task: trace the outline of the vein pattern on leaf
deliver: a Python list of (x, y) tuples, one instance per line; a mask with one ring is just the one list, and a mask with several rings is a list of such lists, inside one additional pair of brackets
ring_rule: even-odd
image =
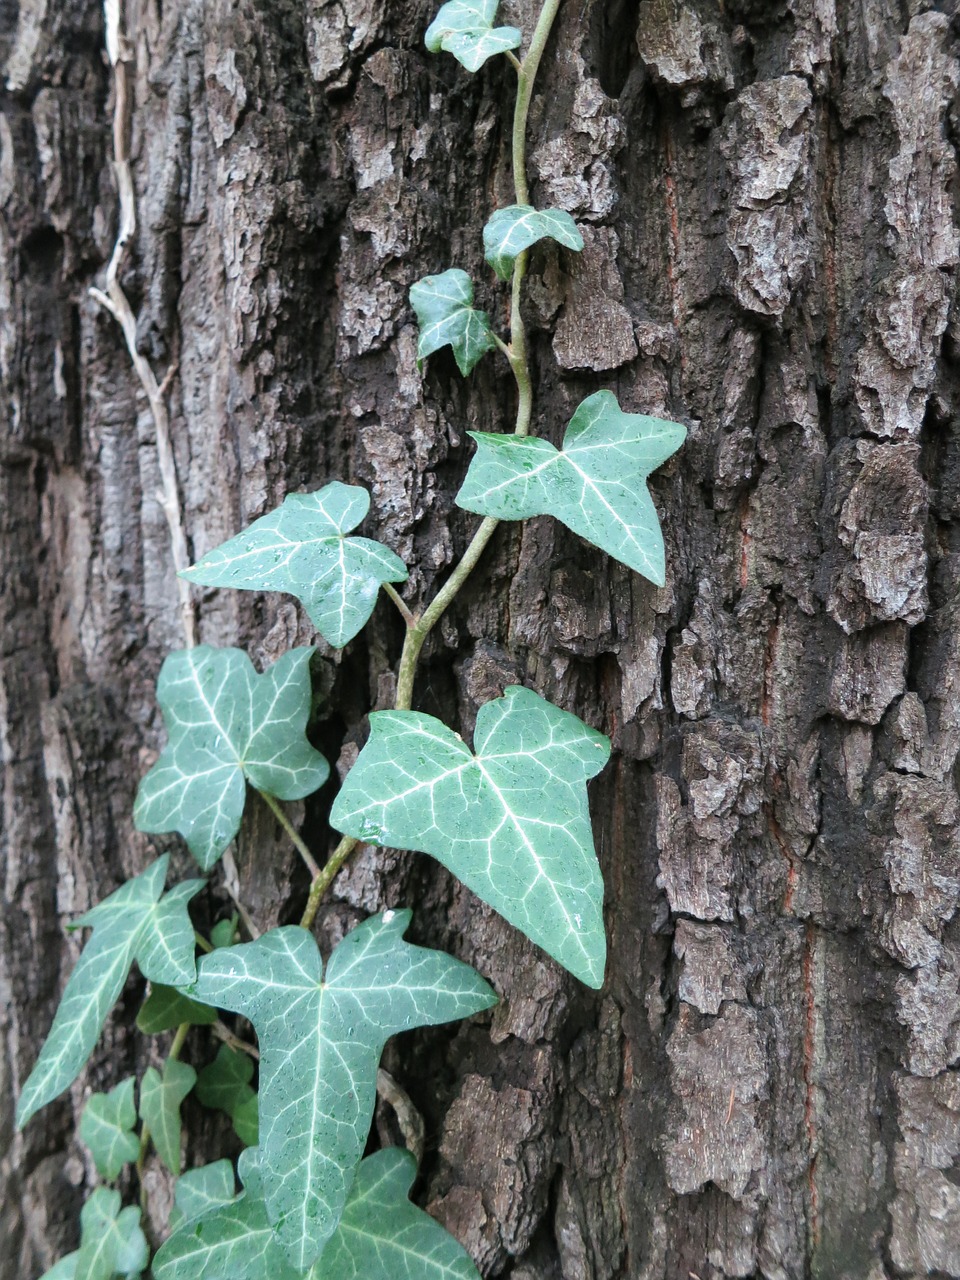
[(140, 785), (133, 810), (137, 829), (151, 833), (180, 832), (204, 871), (212, 867), (239, 830), (246, 796), (246, 782), (281, 800), (301, 799), (318, 789), (330, 775), (327, 761), (306, 741), (305, 730), (311, 704), (309, 664), (313, 649), (300, 647), (285, 654), (260, 676), (245, 653), (238, 649), (201, 646), (169, 655), (161, 670), (157, 691), (170, 742)]
[(79, 1250), (56, 1265), (65, 1269), (58, 1274), (74, 1280), (114, 1280), (115, 1276), (138, 1277), (145, 1269), (149, 1259), (149, 1247), (140, 1225), (140, 1210), (133, 1207), (121, 1208), (121, 1197), (118, 1191), (100, 1187), (94, 1190), (81, 1210), (81, 1242)]
[(438, 275), (424, 277), (410, 289), (410, 301), (416, 313), (420, 329), (417, 354), (419, 362), (446, 345), (450, 345), (461, 373), (467, 377), (484, 353), (496, 347), (487, 313), (473, 308), (473, 285), (467, 273), (458, 269), (450, 269)]
[(518, 29), (510, 26), (493, 27), (499, 0), (448, 0), (441, 8), (425, 34), (425, 45), (430, 52), (448, 51), (470, 72), (476, 72), (490, 56), (519, 47), (523, 36)]
[(600, 987), (606, 958), (602, 912), (603, 885), (594, 850), (585, 783), (603, 767), (609, 755), (609, 740), (531, 691), (513, 686), (500, 698), (482, 706), (477, 719), (474, 754), (455, 733), (434, 717), (408, 711), (372, 713), (370, 738), (347, 777), (331, 812), (331, 823), (339, 830), (366, 842), (430, 853), (508, 920), (588, 985)]
[(75, 929), (92, 925), (93, 931), (67, 983), (50, 1032), (21, 1093), (17, 1109), (17, 1124), (22, 1128), (34, 1113), (68, 1087), (78, 1076), (97, 1041), (108, 1014), (119, 995), (134, 959), (147, 979), (169, 985), (191, 983), (196, 975), (193, 927), (186, 904), (204, 886), (203, 880), (190, 880), (174, 887), (167, 895), (161, 897), (169, 859), (165, 854), (137, 877), (129, 881), (70, 926)]
[(347, 935), (332, 953), (324, 976), (321, 955), (311, 934), (297, 926), (272, 930), (256, 941), (203, 957), (192, 996), (247, 1017), (257, 1030), (261, 1052), (261, 1082), (259, 1098), (260, 1166), (267, 1211), (290, 1264), (303, 1271), (312, 1265), (337, 1226), (365, 1142), (374, 1106), (376, 1071), (384, 1043), (395, 1032), (462, 1018), (496, 1003), (492, 990), (470, 967), (442, 953), (413, 946), (401, 939), (412, 913), (403, 910), (371, 918)]
[(567, 428), (561, 451), (543, 439), (471, 433), (479, 446), (456, 501), (465, 510), (501, 519), (520, 520), (539, 515), (551, 515), (596, 546), (661, 587), (665, 579), (664, 544), (657, 513), (647, 487), (647, 477), (680, 447), (687, 433), (681, 424), (623, 412), (611, 391), (599, 391), (581, 403)]
[(510, 279), (516, 258), (525, 250), (542, 239), (548, 238), (573, 251), (582, 251), (583, 239), (570, 214), (560, 209), (538, 210), (528, 205), (514, 205), (495, 211), (484, 228), (483, 237), (486, 260), (503, 282)]
[(225, 1158), (188, 1171), (179, 1176), (174, 1185), (174, 1206), (170, 1215), (169, 1224), (172, 1230), (183, 1224), (233, 1200), (235, 1196), (235, 1182), (232, 1162)]
[(161, 1075), (154, 1067), (148, 1068), (142, 1080), (140, 1094), (140, 1116), (149, 1130), (156, 1152), (166, 1167), (175, 1175), (179, 1175), (181, 1160), (181, 1105), (195, 1084), (197, 1077), (193, 1067), (176, 1060), (168, 1060)]
[[(479, 1280), (479, 1273), (457, 1240), (407, 1198), (416, 1173), (416, 1162), (407, 1151), (391, 1147), (361, 1161), (338, 1227), (318, 1260), (310, 1270), (306, 1280)], [(210, 1206), (197, 1223), (196, 1216), (170, 1237), (153, 1263), (156, 1280), (259, 1280), (266, 1275), (275, 1280), (304, 1275), (290, 1269), (269, 1223), (259, 1172), (247, 1158), (256, 1153), (244, 1152), (244, 1190), (239, 1197)]]
[(334, 481), (315, 493), (288, 495), (279, 508), (253, 522), (246, 530), (210, 552), (181, 575), (190, 581), (210, 586), (287, 592), (299, 598), (320, 634), (332, 645), (342, 647), (362, 629), (373, 611), (382, 582), (405, 582), (408, 573), (402, 561), (383, 544), (367, 538), (345, 536), (367, 516), (371, 498), (364, 488)]

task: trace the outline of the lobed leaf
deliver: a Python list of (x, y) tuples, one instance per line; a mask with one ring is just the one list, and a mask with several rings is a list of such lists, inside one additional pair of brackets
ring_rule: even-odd
[(142, 1080), (140, 1094), (140, 1116), (150, 1132), (154, 1147), (160, 1159), (175, 1176), (181, 1172), (181, 1105), (195, 1084), (198, 1076), (191, 1066), (170, 1058), (165, 1064), (162, 1075), (153, 1067), (148, 1068)]
[(423, 851), (432, 855), (507, 919), (589, 986), (600, 987), (604, 976), (605, 944), (602, 914), (603, 885), (594, 851), (585, 783), (603, 767), (609, 755), (609, 740), (529, 690), (513, 686), (500, 698), (482, 706), (477, 718), (474, 755), (459, 736), (432, 716), (406, 711), (372, 713), (370, 738), (345, 781), (331, 812), (331, 824), (341, 831), (369, 843)]
[(519, 520), (538, 515), (551, 515), (596, 546), (661, 587), (666, 579), (664, 546), (657, 513), (647, 488), (646, 478), (682, 445), (686, 432), (681, 424), (623, 412), (611, 391), (600, 391), (584, 400), (573, 415), (560, 450), (545, 440), (471, 432), (479, 447), (456, 501), (465, 510), (500, 519)]
[(483, 229), (483, 238), (486, 260), (502, 281), (508, 281), (512, 275), (515, 259), (525, 250), (542, 239), (548, 238), (573, 251), (582, 251), (583, 239), (570, 214), (560, 209), (538, 210), (526, 205), (514, 205), (495, 211)]
[(438, 275), (425, 277), (410, 288), (410, 301), (416, 313), (420, 330), (417, 353), (418, 363), (446, 345), (451, 346), (460, 372), (466, 377), (485, 353), (496, 346), (487, 314), (472, 307), (474, 292), (473, 285), (467, 273), (458, 269), (450, 269)]
[(211, 1025), (217, 1021), (217, 1014), (215, 1010), (190, 999), (169, 986), (157, 983), (151, 985), (150, 993), (137, 1015), (136, 1026), (143, 1034), (154, 1035), (173, 1029), (184, 1023), (195, 1025)]
[(133, 811), (136, 828), (147, 833), (180, 832), (202, 869), (210, 870), (239, 830), (246, 796), (246, 783), (281, 800), (302, 799), (322, 786), (329, 774), (328, 762), (306, 741), (305, 730), (311, 706), (309, 664), (313, 649), (299, 647), (285, 654), (260, 676), (245, 653), (240, 649), (199, 647), (169, 654), (162, 667), (156, 692), (169, 734), (169, 743), (154, 766), (141, 782)]
[(175, 1230), (183, 1224), (233, 1200), (235, 1196), (235, 1182), (232, 1162), (225, 1158), (183, 1173), (177, 1178), (174, 1188), (174, 1204), (169, 1220), (170, 1230)]
[(493, 24), (499, 0), (448, 0), (441, 8), (425, 34), (425, 45), (430, 52), (448, 51), (470, 72), (476, 72), (491, 56), (519, 47), (523, 35), (516, 27), (504, 26), (495, 28)]
[(194, 934), (186, 903), (204, 886), (201, 880), (186, 881), (162, 896), (169, 856), (165, 855), (71, 925), (72, 929), (90, 926), (94, 929), (67, 983), (48, 1036), (21, 1093), (17, 1108), (17, 1125), (21, 1129), (38, 1110), (69, 1086), (78, 1076), (95, 1045), (108, 1014), (119, 995), (134, 959), (148, 980), (173, 985), (187, 984), (195, 979)]
[(260, 1123), (260, 1166), (267, 1212), (290, 1265), (303, 1271), (312, 1265), (337, 1227), (362, 1152), (374, 1107), (377, 1064), (387, 1038), (398, 1031), (458, 1019), (490, 1006), (496, 999), (488, 985), (468, 966), (439, 952), (416, 947), (401, 940), (412, 914), (405, 910), (371, 918), (349, 933), (334, 950), (324, 971), (319, 949), (309, 931), (293, 926), (271, 930), (256, 941), (202, 957), (193, 995), (252, 1020), (261, 1048)]
[(197, 1083), (197, 1095), (202, 1105), (225, 1112), (230, 1118), (240, 1140), (248, 1147), (257, 1144), (258, 1107), (257, 1094), (250, 1084), (254, 1070), (253, 1063), (246, 1054), (224, 1045), (219, 1049), (216, 1059), (201, 1071)]
[(134, 1096), (135, 1080), (130, 1077), (105, 1094), (93, 1093), (82, 1111), (78, 1135), (89, 1149), (98, 1172), (106, 1179), (112, 1181), (116, 1179), (125, 1163), (135, 1161), (139, 1153), (139, 1137), (134, 1131), (137, 1118)]
[[(308, 1272), (305, 1280), (479, 1280), (479, 1273), (459, 1243), (436, 1222), (407, 1199), (416, 1173), (416, 1163), (408, 1152), (393, 1147), (366, 1158), (360, 1164), (338, 1226), (319, 1259)], [(181, 1224), (157, 1253), (153, 1268), (155, 1280), (262, 1280), (292, 1280), (305, 1274), (290, 1268), (271, 1226), (253, 1151), (244, 1152), (242, 1171), (245, 1187), (241, 1195)]]
[(181, 575), (190, 581), (210, 586), (289, 592), (299, 598), (316, 628), (331, 645), (342, 647), (361, 630), (374, 610), (381, 584), (406, 581), (407, 571), (402, 561), (383, 544), (366, 538), (345, 536), (367, 516), (371, 496), (364, 488), (333, 482), (313, 493), (287, 495), (280, 507), (253, 522), (246, 530), (210, 552)]
[(75, 1280), (112, 1280), (116, 1277), (138, 1277), (145, 1269), (149, 1260), (149, 1247), (140, 1225), (141, 1209), (133, 1207), (121, 1208), (120, 1192), (100, 1187), (94, 1190), (81, 1210), (81, 1242), (79, 1250), (72, 1257), (76, 1260), (72, 1275)]

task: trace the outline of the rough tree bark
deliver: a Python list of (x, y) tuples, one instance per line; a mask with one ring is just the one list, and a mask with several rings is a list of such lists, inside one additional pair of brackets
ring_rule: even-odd
[[(627, 409), (681, 418), (691, 426), (687, 448), (652, 481), (668, 544), (668, 585), (659, 592), (546, 519), (501, 529), (474, 582), (427, 650), (417, 704), (471, 729), (477, 704), (519, 679), (613, 736), (615, 759), (592, 791), (612, 947), (606, 987), (597, 997), (576, 985), (424, 857), (364, 855), (341, 878), (321, 921), (325, 940), (382, 905), (414, 904), (417, 935), (478, 965), (505, 997), (490, 1021), (401, 1040), (387, 1062), (427, 1118), (428, 1148), (419, 1194), (492, 1275), (524, 1280), (960, 1277), (960, 925), (955, 764), (960, 746), (960, 452), (956, 120), (960, 41), (953, 0), (565, 0), (532, 115), (533, 199), (566, 207), (585, 228), (583, 258), (535, 253), (529, 295), (540, 432), (555, 441), (580, 397), (611, 386)], [(481, 280), (480, 303), (501, 313), (478, 233), (494, 204), (508, 202), (510, 68), (502, 59), (474, 79), (421, 47), (433, 0), (127, 0), (135, 101), (132, 142), (140, 225), (122, 280), (138, 315), (140, 347), (167, 386), (188, 537), (198, 555), (294, 491), (340, 476), (372, 487), (371, 528), (410, 563), (416, 601), (435, 590), (474, 522), (451, 503), (468, 458), (466, 428), (508, 428), (513, 391), (504, 365), (489, 357), (465, 383), (444, 355), (419, 374), (407, 287), (423, 273), (459, 264)], [(79, 945), (62, 926), (144, 865), (154, 844), (131, 829), (133, 791), (162, 741), (153, 685), (164, 652), (182, 643), (149, 414), (115, 323), (89, 298), (114, 245), (117, 199), (110, 166), (111, 84), (95, 0), (2, 0), (0, 145), (0, 749), (3, 761), (0, 956), (0, 1278), (31, 1278), (69, 1246), (90, 1168), (72, 1129), (86, 1090), (144, 1066), (152, 1049), (130, 1032), (141, 989), (133, 979), (84, 1080), (15, 1138), (11, 1111)], [(367, 638), (325, 658), (317, 743), (348, 764), (371, 706), (388, 702), (400, 623), (384, 601)], [(203, 640), (246, 644), (261, 663), (314, 634), (290, 600), (208, 592), (200, 602)], [(305, 890), (283, 836), (260, 810), (246, 824), (236, 853), (243, 898), (261, 925), (291, 918)], [(325, 795), (301, 816), (314, 847), (326, 847)], [(229, 1138), (204, 1122), (191, 1155), (209, 1159)], [(503, 5), (529, 32), (534, 0)]]

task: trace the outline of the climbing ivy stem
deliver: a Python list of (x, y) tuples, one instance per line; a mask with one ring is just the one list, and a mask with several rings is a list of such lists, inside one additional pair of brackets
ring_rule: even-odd
[(387, 582), (382, 584), (383, 589), (396, 606), (408, 627), (416, 625), (416, 618), (405, 602), (391, 583)]
[[(499, 523), (496, 518), (486, 517), (476, 530), (463, 556), (444, 585), (419, 618), (415, 617), (388, 583), (385, 588), (407, 621), (407, 629), (397, 676), (396, 710), (411, 710), (415, 677), (421, 651), (428, 635), (462, 588), (484, 551)], [(526, 54), (521, 63), (511, 57), (517, 71), (518, 85), (512, 133), (512, 165), (516, 204), (529, 204), (529, 191), (526, 175), (526, 127), (537, 71), (562, 0), (545, 0)], [(495, 338), (496, 344), (507, 356), (517, 384), (518, 400), (514, 434), (523, 437), (529, 434), (532, 419), (533, 393), (521, 307), (523, 282), (527, 271), (528, 252), (524, 251), (515, 260), (511, 284), (510, 345)], [(301, 923), (306, 929), (312, 925), (323, 896), (344, 864), (352, 855), (359, 842), (351, 837), (344, 837), (321, 872), (314, 877)]]
[(313, 879), (322, 873), (310, 850), (293, 825), (278, 801), (267, 792), (259, 791), (259, 793), (293, 843)]
[(356, 838), (344, 836), (323, 868), (319, 870), (313, 880), (306, 905), (300, 921), (301, 927), (309, 929), (313, 923), (323, 897), (342, 867), (360, 843)]
[[(144, 1123), (141, 1128), (139, 1151), (136, 1162), (136, 1170), (140, 1186), (140, 1201), (142, 1213), (146, 1216), (148, 1205), (148, 1194), (144, 1178), (144, 1171), (151, 1135), (149, 1127)], [(178, 1026), (165, 1062), (177, 1061), (193, 1024), (186, 1022)]]

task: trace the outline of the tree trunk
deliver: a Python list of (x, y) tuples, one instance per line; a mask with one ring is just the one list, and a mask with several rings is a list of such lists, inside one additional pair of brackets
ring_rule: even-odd
[[(426, 652), (415, 704), (471, 733), (478, 704), (521, 681), (612, 736), (615, 757), (590, 794), (606, 888), (610, 962), (602, 994), (580, 987), (424, 856), (367, 851), (340, 878), (319, 923), (324, 943), (383, 905), (415, 906), (414, 935), (476, 964), (504, 997), (491, 1020), (399, 1039), (386, 1063), (426, 1118), (428, 1142), (418, 1193), (491, 1276), (528, 1280), (785, 1280), (960, 1276), (960, 943), (955, 764), (960, 746), (960, 569), (956, 157), (960, 41), (954, 0), (566, 0), (542, 68), (530, 126), (533, 202), (567, 208), (585, 230), (582, 257), (535, 251), (528, 292), (539, 433), (556, 442), (578, 401), (609, 386), (627, 410), (678, 418), (691, 426), (686, 448), (651, 480), (667, 541), (668, 583), (659, 591), (546, 518), (504, 527)], [(139, 349), (165, 377), (186, 529), (197, 556), (296, 491), (339, 477), (372, 488), (370, 528), (411, 565), (411, 602), (430, 598), (476, 523), (452, 504), (472, 449), (466, 429), (511, 430), (513, 383), (496, 355), (464, 382), (446, 352), (418, 372), (408, 286), (425, 273), (463, 266), (498, 323), (505, 301), (482, 262), (480, 227), (495, 206), (509, 203), (510, 66), (499, 58), (474, 77), (422, 46), (437, 0), (127, 0), (138, 230), (120, 279), (138, 317)], [(164, 740), (153, 688), (164, 653), (183, 645), (151, 416), (116, 323), (92, 298), (116, 240), (112, 80), (95, 0), (8, 0), (0, 5), (4, 90), (0, 120), (0, 556), (3, 915), (0, 924), (0, 1280), (32, 1278), (73, 1244), (91, 1166), (74, 1130), (85, 1094), (143, 1068), (158, 1052), (131, 1028), (143, 984), (133, 978), (87, 1074), (16, 1137), (11, 1100), (28, 1073), (80, 944), (63, 925), (145, 865), (158, 843), (132, 830), (135, 787)], [(402, 624), (384, 600), (369, 630), (341, 654), (325, 648), (316, 743), (348, 765), (372, 707), (389, 704)], [(315, 634), (289, 598), (208, 591), (199, 601), (203, 641), (245, 645), (260, 664)], [(268, 811), (253, 811), (235, 851), (241, 897), (260, 927), (295, 918), (306, 887)], [(228, 1135), (192, 1110), (194, 1163), (228, 1152)], [(314, 848), (328, 848), (330, 787), (297, 816)], [(529, 33), (538, 5), (518, 0), (502, 9)], [(200, 1064), (213, 1050), (198, 1032), (187, 1054)], [(377, 1116), (384, 1141), (398, 1140), (385, 1107)], [(154, 1168), (155, 1206), (169, 1189)]]

